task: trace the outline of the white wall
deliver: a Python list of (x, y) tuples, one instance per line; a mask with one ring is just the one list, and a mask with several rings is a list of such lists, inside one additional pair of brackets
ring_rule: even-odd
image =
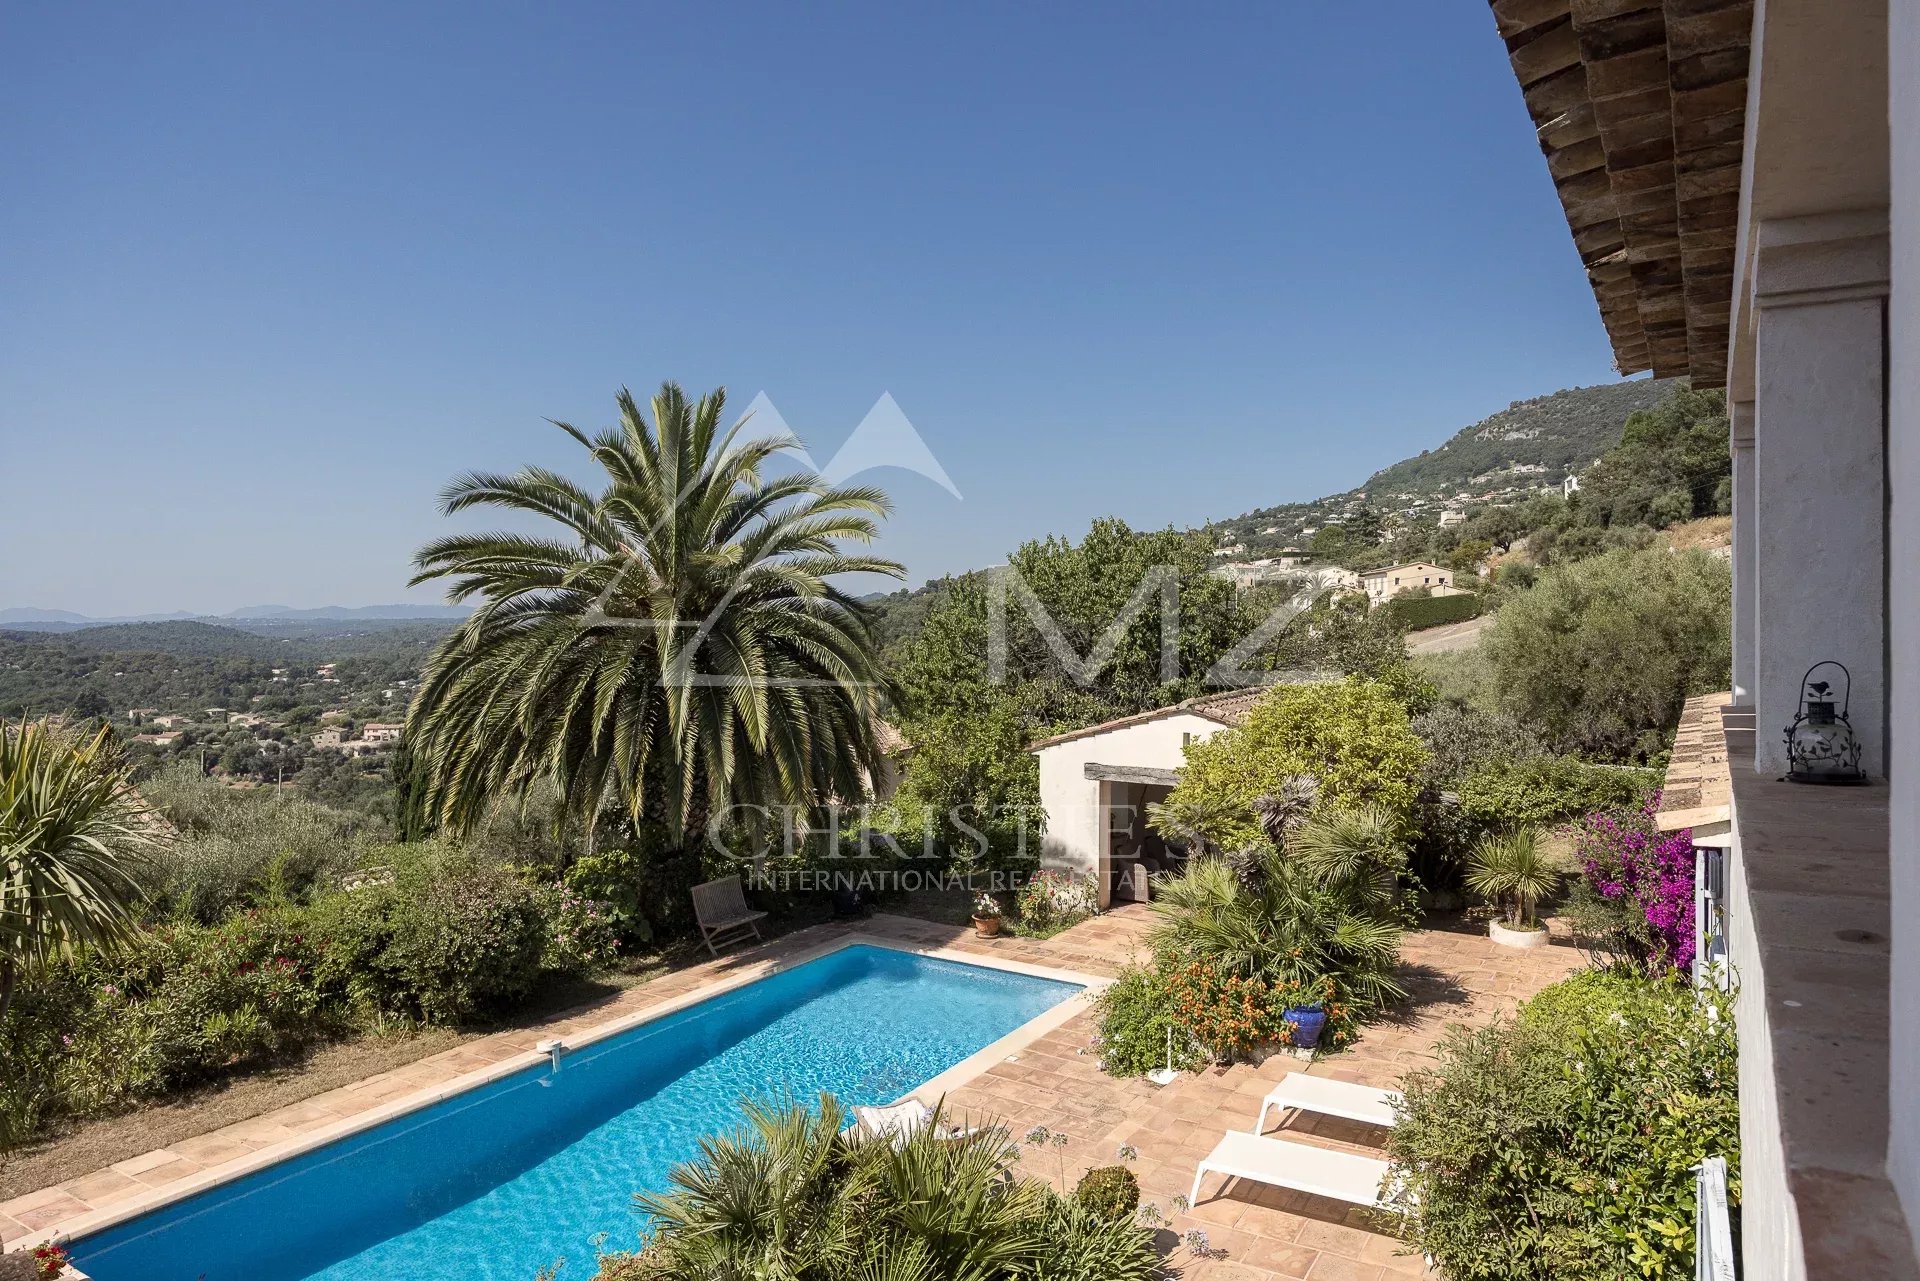
[(1756, 770), (1776, 776), (1787, 769), (1783, 731), (1799, 708), (1802, 678), (1814, 662), (1837, 659), (1851, 671), (1850, 712), (1868, 774), (1885, 775), (1886, 663), (1885, 384), (1886, 221), (1880, 211), (1849, 211), (1763, 222), (1755, 234), (1758, 250), (1754, 275), (1755, 479), (1755, 644)]
[(1735, 1019), (1740, 1045), (1738, 1082), (1742, 1184), (1741, 1251), (1750, 1281), (1806, 1281), (1803, 1239), (1786, 1175), (1786, 1163), (1768, 1021), (1769, 1004), (1750, 902), (1736, 806), (1733, 845), (1727, 852), (1726, 879), (1727, 888), (1728, 962), (1738, 982), (1735, 997)]
[(1046, 814), (1047, 829), (1041, 845), (1043, 866), (1099, 877), (1103, 906), (1107, 892), (1102, 865), (1105, 841), (1101, 783), (1085, 777), (1085, 766), (1090, 763), (1178, 770), (1184, 763), (1184, 736), (1203, 741), (1224, 728), (1219, 722), (1183, 711), (1147, 721), (1074, 739), (1038, 750), (1040, 800)]
[(1920, 1248), (1920, 1009), (1920, 467), (1920, 0), (1892, 0), (1890, 7), (1890, 106), (1892, 159), (1891, 270), (1889, 365), (1889, 677), (1892, 699), (1888, 774), (1891, 782), (1890, 849), (1894, 929), (1890, 1003), (1891, 1026), (1889, 1171)]

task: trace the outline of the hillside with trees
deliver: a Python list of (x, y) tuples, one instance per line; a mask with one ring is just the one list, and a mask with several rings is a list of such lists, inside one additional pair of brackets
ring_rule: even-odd
[(1560, 485), (1566, 476), (1583, 470), (1620, 442), (1627, 418), (1660, 403), (1677, 385), (1671, 381), (1638, 380), (1563, 390), (1520, 402), (1466, 427), (1439, 446), (1376, 471), (1359, 487), (1306, 502), (1283, 503), (1212, 523), (1211, 528), (1228, 559), (1248, 560), (1289, 548), (1308, 548), (1314, 535), (1330, 526), (1365, 532), (1404, 521), (1433, 520), (1450, 506), (1497, 501), (1517, 501)]

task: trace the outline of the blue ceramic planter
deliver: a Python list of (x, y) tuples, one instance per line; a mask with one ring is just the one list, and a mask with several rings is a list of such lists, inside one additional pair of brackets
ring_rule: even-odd
[(1325, 1027), (1327, 1016), (1323, 1009), (1316, 1007), (1302, 1008), (1287, 1008), (1282, 1016), (1296, 1026), (1291, 1040), (1294, 1047), (1311, 1049), (1316, 1047)]

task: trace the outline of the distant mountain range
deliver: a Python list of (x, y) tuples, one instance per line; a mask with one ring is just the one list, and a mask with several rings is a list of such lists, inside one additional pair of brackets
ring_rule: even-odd
[(302, 609), (281, 605), (260, 605), (239, 608), (222, 615), (206, 615), (180, 611), (145, 615), (94, 617), (68, 611), (26, 607), (0, 608), (0, 628), (22, 631), (69, 631), (108, 625), (188, 621), (259, 623), (431, 621), (462, 620), (471, 612), (468, 607), (433, 604), (402, 604), (353, 607), (329, 606)]

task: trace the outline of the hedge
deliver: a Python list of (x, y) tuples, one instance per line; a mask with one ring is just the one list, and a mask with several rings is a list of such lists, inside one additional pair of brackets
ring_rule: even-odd
[(1411, 631), (1468, 620), (1478, 616), (1483, 610), (1483, 598), (1471, 592), (1456, 595), (1421, 597), (1401, 596), (1390, 600), (1385, 607), (1393, 621), (1404, 630)]
[(1470, 820), (1488, 826), (1550, 826), (1591, 812), (1621, 809), (1641, 804), (1662, 779), (1659, 770), (1594, 764), (1568, 757), (1544, 756), (1512, 761), (1500, 761), (1474, 769), (1458, 786), (1459, 808)]

